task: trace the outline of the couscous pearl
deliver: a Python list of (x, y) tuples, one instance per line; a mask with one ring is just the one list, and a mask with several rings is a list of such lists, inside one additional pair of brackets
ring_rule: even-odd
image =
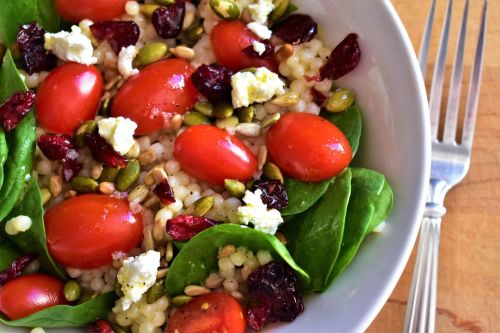
[(234, 291), (238, 290), (239, 286), (237, 281), (233, 278), (227, 278), (223, 283), (224, 288), (228, 291)]
[(68, 274), (71, 278), (77, 278), (81, 276), (82, 274), (82, 270), (78, 269), (68, 268), (66, 270)]
[(256, 255), (260, 265), (264, 265), (272, 261), (272, 257), (269, 251), (259, 250)]
[(177, 161), (173, 160), (169, 161), (168, 160), (165, 164), (165, 171), (169, 174), (174, 174), (180, 171), (180, 165)]
[(131, 16), (135, 16), (139, 14), (140, 10), (140, 8), (139, 4), (135, 1), (128, 1), (125, 6), (125, 10), (127, 14)]
[(220, 259), (219, 258), (218, 265), (221, 271), (230, 271), (235, 269), (235, 266), (230, 257), (224, 257)]

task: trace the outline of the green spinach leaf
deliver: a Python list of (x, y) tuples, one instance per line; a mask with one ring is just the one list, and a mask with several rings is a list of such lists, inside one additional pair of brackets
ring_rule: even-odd
[(26, 23), (35, 21), (47, 30), (53, 32), (58, 30), (60, 25), (60, 18), (56, 11), (52, 0), (2, 0), (0, 15), (0, 36), (6, 45), (9, 45), (16, 41), (16, 37), (20, 26)]
[(4, 172), (3, 167), (8, 155), (8, 148), (7, 143), (3, 129), (0, 128), (0, 187), (1, 189), (3, 183), (4, 177)]
[(362, 118), (361, 111), (358, 105), (356, 103), (345, 111), (340, 113), (332, 113), (324, 111), (320, 115), (337, 126), (344, 134), (348, 140), (352, 147), (353, 155), (355, 155), (358, 149), (360, 141), (362, 128)]
[(8, 267), (9, 267), (13, 260), (21, 256), (22, 252), (6, 239), (0, 238), (0, 272)]
[(237, 246), (244, 246), (254, 251), (261, 250), (269, 250), (275, 259), (279, 258), (286, 262), (298, 275), (304, 288), (309, 282), (309, 276), (293, 260), (285, 246), (275, 237), (253, 229), (238, 225), (230, 224), (224, 224), (215, 226), (205, 230), (194, 237), (184, 245), (172, 263), (169, 270), (165, 283), (166, 291), (168, 295), (176, 295), (181, 294), (187, 285), (200, 284), (206, 279), (210, 272), (217, 268), (217, 254), (219, 247), (229, 244), (233, 244)]
[(98, 319), (106, 319), (109, 312), (112, 308), (117, 297), (114, 292), (109, 292), (87, 301), (81, 304), (73, 306), (67, 305), (59, 305), (45, 309), (26, 317), (16, 320), (8, 320), (3, 314), (0, 318), (0, 323), (10, 326), (55, 328), (56, 327), (79, 327), (84, 326)]
[(373, 170), (357, 168), (352, 168), (351, 195), (349, 201), (343, 238), (340, 253), (333, 270), (329, 278), (330, 283), (350, 264), (365, 237), (381, 222), (387, 218), (393, 206), (392, 200), (393, 196), (391, 189), (383, 175)]
[[(10, 153), (8, 158), (4, 166), (4, 181), (0, 193), (0, 222), (6, 217), (16, 203), (25, 185), (27, 177), (31, 170), (36, 137), (35, 128), (35, 117), (33, 109), (26, 115), (12, 132), (6, 134), (6, 138)], [(5, 55), (0, 72), (0, 102), (4, 100), (15, 92), (28, 90), (19, 74), (9, 51)]]
[(326, 191), (331, 181), (329, 180), (319, 182), (309, 183), (293, 179), (286, 177), (284, 184), (289, 200), (288, 207), (279, 212), (284, 216), (294, 215), (303, 212), (313, 205)]
[(347, 169), (342, 173), (335, 177), (325, 194), (311, 208), (287, 222), (281, 230), (289, 241), (290, 252), (297, 263), (301, 267), (310, 275), (311, 281), (308, 290), (319, 292), (324, 291), (328, 286), (329, 278), (340, 251), (344, 230), (344, 226), (351, 189), (351, 170)]
[(20, 215), (26, 215), (30, 217), (32, 221), (32, 226), (26, 231), (13, 236), (7, 236), (12, 242), (25, 252), (34, 252), (38, 254), (38, 259), (44, 269), (50, 273), (58, 276), (65, 280), (65, 274), (63, 269), (55, 263), (48, 252), (44, 222), (43, 220), (44, 214), (40, 190), (35, 179), (31, 178), (28, 184), (26, 192), (20, 202), (12, 211), (9, 217), (10, 218)]

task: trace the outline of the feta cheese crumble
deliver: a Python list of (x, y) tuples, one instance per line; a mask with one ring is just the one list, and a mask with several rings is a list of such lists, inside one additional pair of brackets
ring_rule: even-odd
[(118, 58), (118, 69), (121, 75), (125, 78), (138, 74), (139, 70), (133, 67), (133, 60), (137, 55), (139, 51), (135, 46), (131, 45), (127, 47), (123, 47), (119, 53)]
[(252, 44), (253, 49), (257, 54), (261, 55), (265, 52), (266, 48), (265, 44), (262, 43), (258, 41), (253, 41)]
[(138, 256), (128, 258), (123, 261), (123, 265), (118, 272), (117, 279), (120, 284), (123, 295), (117, 302), (115, 306), (118, 310), (126, 311), (130, 308), (131, 304), (139, 301), (141, 297), (156, 281), (157, 270), (160, 264), (160, 252), (150, 250)]
[(266, 24), (268, 17), (274, 9), (275, 7), (272, 0), (260, 0), (253, 4), (248, 5), (248, 9), (250, 12), (253, 20), (258, 23), (262, 24)]
[(82, 31), (79, 26), (71, 26), (71, 32), (63, 31), (56, 33), (44, 33), (45, 42), (44, 47), (45, 49), (53, 52), (60, 60), (75, 62), (87, 65), (95, 64), (97, 62), (97, 58), (93, 57), (93, 47), (91, 41)]
[(129, 151), (135, 143), (134, 137), (134, 133), (138, 125), (133, 121), (127, 118), (121, 117), (109, 117), (98, 121), (98, 131), (99, 135), (105, 139), (109, 144), (113, 146), (114, 150), (123, 155), (129, 152)]
[(247, 24), (247, 28), (257, 35), (260, 38), (266, 40), (266, 39), (270, 39), (272, 35), (272, 31), (266, 26), (263, 24), (256, 22), (252, 22)]
[(247, 190), (242, 200), (247, 204), (238, 208), (237, 216), (240, 222), (246, 225), (252, 223), (255, 229), (272, 235), (276, 233), (279, 225), (284, 222), (282, 217), (279, 211), (275, 209), (268, 210), (267, 205), (263, 203), (261, 197), (262, 191), (259, 189), (253, 192)]
[(255, 74), (249, 71), (235, 73), (231, 78), (232, 92), (232, 103), (235, 108), (242, 107), (246, 107), (254, 103), (260, 103), (268, 101), (276, 95), (280, 95), (284, 93), (285, 83), (281, 80), (277, 74), (264, 67), (260, 67), (255, 70)]
[(21, 232), (25, 232), (26, 231), (31, 227), (32, 223), (32, 221), (30, 217), (24, 215), (20, 215), (13, 218), (6, 222), (5, 227), (5, 232), (9, 235), (15, 235)]

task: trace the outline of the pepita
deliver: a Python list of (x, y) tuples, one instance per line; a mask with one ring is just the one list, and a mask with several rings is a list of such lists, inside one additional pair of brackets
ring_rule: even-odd
[(233, 115), (234, 110), (232, 106), (228, 103), (222, 102), (217, 105), (214, 110), (214, 116), (219, 119), (227, 118)]
[(203, 216), (209, 212), (212, 207), (214, 203), (214, 197), (213, 195), (209, 195), (201, 198), (197, 200), (194, 204), (194, 215), (199, 216)]
[(102, 172), (99, 179), (99, 182), (109, 182), (113, 183), (116, 179), (118, 175), (119, 171), (119, 169), (117, 168), (109, 167), (105, 167)]
[(241, 198), (244, 196), (246, 189), (246, 185), (241, 182), (237, 180), (231, 179), (225, 179), (224, 182), (225, 188), (228, 193), (232, 196), (239, 198)]
[(350, 91), (346, 89), (338, 89), (330, 95), (326, 103), (325, 108), (327, 111), (335, 113), (344, 111), (348, 108), (354, 103), (355, 99), (354, 94)]
[(228, 118), (223, 119), (219, 119), (216, 121), (216, 125), (217, 127), (222, 129), (233, 128), (237, 126), (239, 122), (238, 118), (235, 116), (231, 116)]
[(79, 299), (81, 294), (81, 288), (78, 282), (74, 280), (69, 280), (71, 281), (66, 282), (64, 286), (64, 295), (67, 301), (72, 302), (73, 302)]
[(155, 42), (148, 44), (140, 49), (140, 50), (136, 58), (135, 57), (135, 62), (137, 66), (145, 66), (158, 61), (166, 55), (168, 51), (168, 47), (165, 43), (161, 42)]
[(164, 286), (164, 280), (159, 280), (155, 282), (155, 284), (147, 291), (146, 296), (146, 300), (148, 304), (152, 304), (159, 300), (159, 299), (165, 295)]
[(191, 111), (184, 114), (183, 121), (183, 123), (187, 126), (192, 126), (204, 124), (209, 124), (210, 122), (207, 116), (199, 112), (195, 111)]
[(195, 104), (194, 109), (197, 111), (205, 115), (205, 116), (212, 117), (214, 114), (214, 106), (209, 102), (203, 102), (199, 101)]
[(237, 3), (233, 1), (229, 0), (210, 0), (209, 2), (210, 6), (215, 13), (221, 18), (225, 20), (235, 20), (239, 18), (240, 14), (240, 9)]
[(83, 292), (78, 300), (75, 305), (83, 304), (84, 303), (99, 296), (99, 295), (96, 291), (92, 291), (87, 289), (84, 289), (84, 292)]
[(280, 113), (275, 113), (275, 114), (268, 116), (262, 121), (262, 127), (265, 128), (269, 127), (273, 125), (277, 122), (278, 122), (281, 116)]
[(165, 6), (174, 4), (177, 2), (174, 0), (155, 0), (155, 3), (162, 5), (166, 5)]
[(276, 22), (283, 17), (287, 9), (289, 4), (289, 0), (275, 0), (274, 3), (274, 9), (270, 15), (269, 18), (270, 22)]
[(145, 4), (141, 5), (141, 13), (147, 17), (152, 17), (153, 14), (156, 9), (160, 7), (160, 5), (154, 4)]
[(204, 31), (202, 26), (197, 24), (195, 24), (193, 25), (187, 29), (186, 34), (187, 39), (191, 42), (191, 45), (196, 43), (202, 36)]
[(78, 129), (75, 134), (75, 141), (78, 147), (83, 147), (84, 145), (84, 138), (85, 134), (92, 134), (97, 128), (97, 122), (94, 120), (88, 120), (83, 123)]
[(284, 178), (282, 173), (278, 166), (271, 162), (266, 162), (263, 167), (263, 173), (268, 179), (273, 180), (278, 180), (282, 183), (284, 183)]
[(184, 295), (180, 295), (178, 296), (177, 296), (172, 299), (172, 304), (177, 307), (181, 307), (186, 304), (192, 300), (192, 297), (190, 296)]
[(70, 183), (71, 187), (76, 191), (80, 193), (90, 193), (94, 192), (98, 189), (98, 185), (97, 181), (89, 177), (80, 176), (76, 176), (78, 177), (73, 178)]
[(251, 123), (253, 119), (255, 114), (255, 110), (254, 106), (249, 106), (247, 107), (243, 107), (236, 110), (236, 114), (238, 118), (241, 123)]
[(109, 96), (103, 99), (99, 107), (99, 114), (105, 116), (109, 115), (109, 109), (111, 105), (111, 100), (113, 99)]
[(44, 205), (50, 200), (52, 196), (50, 190), (46, 188), (40, 188), (41, 192), (42, 204)]
[(118, 175), (116, 181), (116, 187), (118, 191), (123, 192), (127, 190), (131, 186), (139, 179), (140, 175), (140, 165), (137, 160), (133, 159), (128, 162), (125, 168), (119, 170)]
[(292, 91), (288, 91), (272, 100), (272, 103), (279, 106), (290, 106), (295, 105), (299, 102), (300, 98), (299, 94), (296, 92)]

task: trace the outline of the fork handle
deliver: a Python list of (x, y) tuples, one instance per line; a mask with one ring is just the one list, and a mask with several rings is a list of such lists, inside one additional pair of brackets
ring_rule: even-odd
[(444, 214), (445, 210), (443, 206), (428, 202), (421, 226), (418, 250), (412, 279), (412, 283), (406, 313), (405, 324), (403, 332), (408, 333), (433, 333), (435, 329), (438, 259), (441, 218)]

